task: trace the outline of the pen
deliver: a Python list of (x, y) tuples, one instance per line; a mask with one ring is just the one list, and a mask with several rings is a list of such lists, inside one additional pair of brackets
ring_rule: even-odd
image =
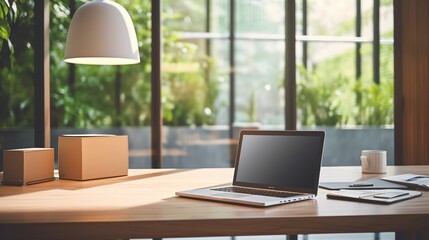
[(371, 183), (353, 183), (355, 184), (350, 184), (347, 186), (352, 187), (366, 187), (373, 186), (373, 184)]

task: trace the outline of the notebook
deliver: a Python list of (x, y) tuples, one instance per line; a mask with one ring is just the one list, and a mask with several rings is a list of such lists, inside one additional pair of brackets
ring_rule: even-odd
[(244, 130), (240, 132), (239, 144), (236, 157), (234, 175), (232, 181), (232, 185), (227, 186), (213, 187), (176, 192), (178, 196), (257, 206), (263, 207), (311, 199), (317, 195), (324, 140), (325, 133), (322, 131), (266, 131)]
[(427, 175), (407, 174), (400, 174), (402, 175), (397, 175), (383, 178), (383, 180), (384, 180), (405, 185), (410, 187), (413, 188), (423, 189), (428, 190), (429, 188), (429, 176)]
[(338, 191), (334, 191), (327, 194), (327, 198), (363, 202), (382, 204), (390, 204), (421, 196), (422, 194), (421, 192), (409, 190), (393, 189), (368, 190), (349, 190), (343, 189)]

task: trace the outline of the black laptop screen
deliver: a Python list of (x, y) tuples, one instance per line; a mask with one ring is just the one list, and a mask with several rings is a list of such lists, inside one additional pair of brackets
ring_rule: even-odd
[(266, 135), (262, 133), (256, 134), (242, 134), (237, 159), (237, 163), (234, 179), (234, 184), (248, 186), (260, 187), (300, 192), (313, 193), (317, 193), (324, 137), (324, 132), (306, 132), (302, 136), (293, 131), (289, 134), (284, 131), (284, 133)]

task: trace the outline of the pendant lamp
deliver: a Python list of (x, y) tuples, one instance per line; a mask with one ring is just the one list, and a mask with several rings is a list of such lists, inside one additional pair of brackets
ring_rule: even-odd
[(136, 33), (130, 16), (123, 6), (108, 0), (95, 0), (82, 5), (75, 13), (72, 19), (67, 36), (65, 51), (64, 61), (69, 63), (80, 64), (105, 65), (118, 65), (135, 64), (140, 62)]

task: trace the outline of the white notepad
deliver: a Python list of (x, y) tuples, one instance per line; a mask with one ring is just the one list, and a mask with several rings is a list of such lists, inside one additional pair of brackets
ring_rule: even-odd
[(384, 204), (389, 204), (421, 196), (422, 194), (421, 192), (409, 190), (391, 189), (384, 189), (380, 190), (344, 190), (334, 191), (327, 194), (328, 198), (354, 201), (375, 203)]

